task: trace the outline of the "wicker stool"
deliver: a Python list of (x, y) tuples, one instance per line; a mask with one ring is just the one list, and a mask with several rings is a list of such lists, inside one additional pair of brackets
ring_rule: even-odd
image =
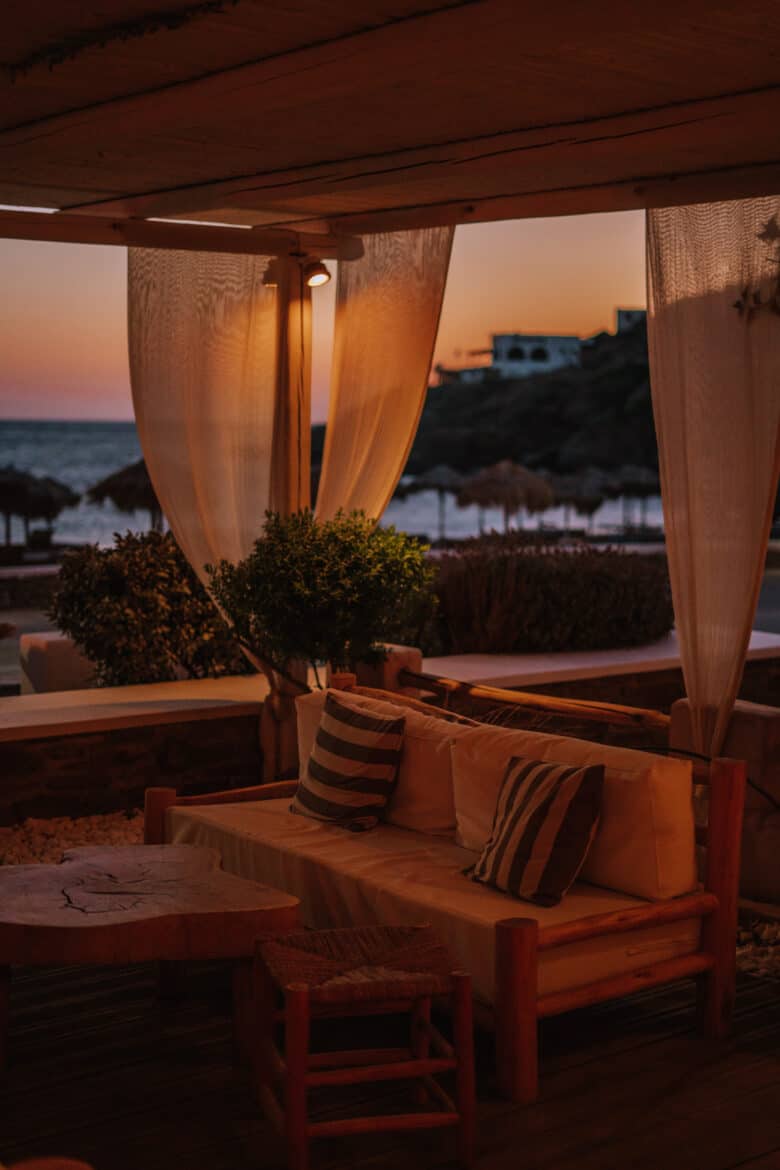
[[(307, 1170), (310, 1138), (377, 1131), (458, 1126), (458, 1156), (464, 1167), (471, 1164), (474, 1144), (475, 1100), (471, 984), (469, 974), (454, 972), (448, 954), (429, 927), (372, 926), (347, 929), (304, 932), (262, 939), (257, 945), (255, 970), (256, 1014), (255, 1070), (260, 1098), (267, 1116), (285, 1136), (290, 1170)], [(416, 1098), (422, 1111), (314, 1122), (308, 1120), (307, 1095), (308, 1088), (406, 1079), (417, 1081)], [(309, 1028), (311, 1018), (389, 1014), (410, 1012), (411, 1032), (408, 1047), (310, 1053)], [(451, 998), (453, 1010), (455, 1046), (449, 1044), (430, 1020), (431, 998), (442, 994)], [(453, 1069), (456, 1075), (455, 1102), (434, 1077)], [(285, 1053), (280, 1053), (274, 1039), (274, 1024), (282, 1019), (285, 1026)], [(276, 1088), (282, 1089), (283, 1108), (277, 1097)], [(436, 1100), (439, 1110), (430, 1109), (430, 1099)]]

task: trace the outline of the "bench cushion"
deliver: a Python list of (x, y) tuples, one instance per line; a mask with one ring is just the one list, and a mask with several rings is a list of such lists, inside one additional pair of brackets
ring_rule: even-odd
[(299, 761), (302, 775), (310, 757), (325, 701), (326, 693), (334, 693), (340, 702), (385, 717), (406, 719), (401, 759), (396, 786), (384, 815), (385, 821), (402, 827), (437, 836), (454, 837), (456, 825), (450, 742), (474, 725), (470, 720), (461, 724), (447, 721), (436, 715), (347, 691), (318, 691), (298, 697), (296, 703)]
[[(483, 1002), (493, 1002), (494, 926), (498, 920), (519, 916), (537, 918), (543, 927), (642, 904), (636, 899), (581, 883), (575, 885), (560, 905), (548, 909), (520, 902), (501, 892), (470, 881), (462, 872), (474, 856), (453, 842), (383, 824), (367, 834), (346, 834), (343, 829), (289, 813), (287, 799), (168, 810), (168, 840), (219, 848), (225, 870), (277, 887), (300, 898), (303, 923), (318, 928), (373, 924), (431, 924), (454, 953), (459, 964), (471, 972), (477, 997)], [(693, 920), (629, 933), (591, 939), (540, 954), (540, 994), (569, 989), (697, 950), (700, 922)]]
[(468, 729), (452, 743), (453, 773), (458, 843), (474, 851), (481, 851), (490, 833), (495, 806), (507, 764), (514, 755), (578, 765), (605, 764), (605, 779), (599, 828), (580, 875), (583, 880), (646, 899), (661, 900), (690, 892), (697, 884), (691, 762), (629, 749), (613, 747), (568, 737), (482, 725)]

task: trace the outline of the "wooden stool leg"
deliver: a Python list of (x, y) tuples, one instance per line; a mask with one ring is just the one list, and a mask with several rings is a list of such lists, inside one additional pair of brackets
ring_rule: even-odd
[(285, 988), (285, 1014), (286, 1026), (285, 1049), (287, 1069), (285, 1092), (285, 1127), (288, 1157), (288, 1170), (308, 1170), (307, 1102), (306, 1075), (308, 1068), (310, 1014), (309, 988), (304, 984), (292, 984)]
[[(411, 1011), (411, 1027), (410, 1048), (414, 1059), (425, 1059), (429, 1056), (430, 1046), (430, 1038), (427, 1030), (431, 1017), (431, 997), (427, 996), (416, 1001)], [(418, 1105), (425, 1105), (429, 1099), (429, 1094), (424, 1084), (420, 1080), (415, 1087), (415, 1099)]]
[(538, 1045), (537, 978), (538, 922), (532, 919), (507, 919), (496, 923), (495, 1020), (497, 1069), (499, 1089), (502, 1095), (517, 1103), (530, 1104), (538, 1097)]
[(470, 975), (456, 971), (453, 975), (454, 985), (454, 1036), (457, 1065), (456, 1072), (456, 1102), (460, 1119), (458, 1130), (458, 1153), (460, 1164), (468, 1169), (473, 1164), (475, 1135), (475, 1080), (472, 991)]
[(0, 1072), (7, 1067), (7, 1043), (10, 1009), (10, 966), (0, 966)]

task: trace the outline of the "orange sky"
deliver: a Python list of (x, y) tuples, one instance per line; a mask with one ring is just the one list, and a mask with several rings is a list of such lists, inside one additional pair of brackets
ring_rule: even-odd
[[(467, 351), (488, 346), (490, 332), (509, 331), (588, 334), (613, 326), (615, 305), (630, 307), (644, 305), (644, 220), (641, 211), (615, 214), (484, 224), (457, 229), (435, 360), (448, 364), (477, 364)], [(127, 366), (125, 308), (126, 259), (124, 249), (0, 240), (0, 418), (129, 419), (132, 415)], [(323, 420), (326, 412), (334, 284), (315, 292), (314, 420)]]

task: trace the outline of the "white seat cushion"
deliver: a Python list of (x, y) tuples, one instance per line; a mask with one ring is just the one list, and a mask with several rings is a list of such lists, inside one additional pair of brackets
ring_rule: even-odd
[(497, 798), (510, 758), (519, 756), (580, 766), (605, 764), (605, 773), (600, 824), (580, 874), (581, 879), (641, 898), (661, 900), (690, 892), (697, 883), (691, 762), (635, 750), (607, 746), (574, 738), (482, 725), (468, 730), (451, 743), (458, 843), (474, 851), (481, 851), (490, 832)]
[[(493, 1002), (494, 926), (499, 919), (530, 916), (546, 926), (640, 905), (636, 899), (583, 884), (575, 885), (559, 905), (549, 908), (534, 906), (469, 880), (462, 872), (475, 858), (453, 842), (383, 824), (366, 834), (352, 834), (340, 828), (291, 814), (288, 799), (174, 809), (168, 811), (168, 839), (173, 842), (206, 845), (219, 849), (227, 871), (277, 887), (300, 898), (303, 921), (311, 927), (324, 928), (375, 923), (431, 923), (451, 949), (457, 963), (471, 972), (477, 997), (485, 1003)], [(592, 939), (540, 954), (540, 994), (544, 994), (582, 985), (697, 950), (699, 934), (698, 919), (650, 929)]]

